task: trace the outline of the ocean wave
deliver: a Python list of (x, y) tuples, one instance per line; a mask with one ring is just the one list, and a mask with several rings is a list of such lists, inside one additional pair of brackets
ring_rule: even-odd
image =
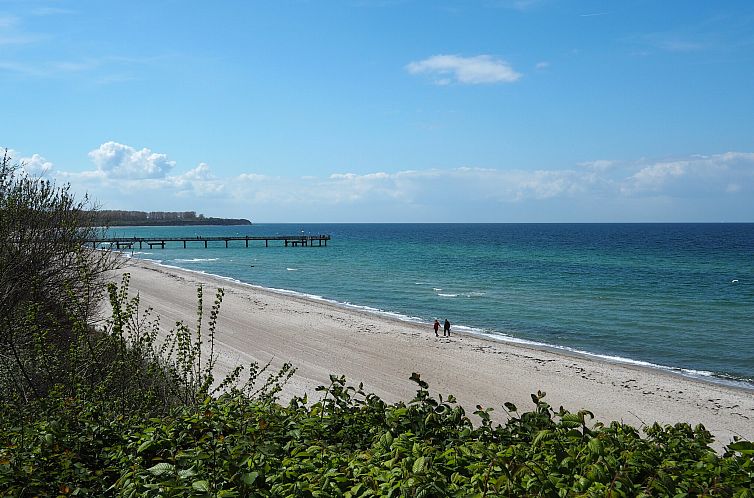
[(299, 269), (297, 268), (286, 268), (287, 271), (299, 271)]
[(188, 263), (209, 262), (216, 261), (220, 258), (194, 258), (190, 259), (176, 259), (173, 261), (177, 262)]
[(438, 296), (443, 297), (458, 297), (458, 294), (444, 293), (437, 293)]

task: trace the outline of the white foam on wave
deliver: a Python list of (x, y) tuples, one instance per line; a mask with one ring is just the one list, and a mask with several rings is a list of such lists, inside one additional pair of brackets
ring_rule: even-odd
[(435, 291), (437, 296), (442, 297), (447, 297), (452, 298), (462, 296), (460, 297), (470, 298), (481, 297), (487, 294), (484, 292), (474, 292), (458, 293), (438, 292), (444, 290), (441, 288), (434, 288), (433, 290)]
[(474, 335), (498, 342), (517, 344), (576, 355), (619, 364), (631, 365), (650, 369), (654, 369), (674, 373), (686, 377), (749, 390), (754, 390), (754, 385), (745, 381), (726, 378), (709, 371), (667, 366), (646, 361), (633, 359), (615, 355), (595, 353), (575, 348), (519, 338), (508, 335), (501, 332), (455, 325), (455, 330), (462, 330), (470, 335)]
[(433, 288), (434, 291), (438, 292), (444, 290), (441, 288)]
[(287, 271), (299, 271), (299, 269), (297, 268), (286, 268)]
[(216, 261), (219, 259), (217, 258), (193, 258), (191, 259), (176, 259), (173, 261), (177, 262), (188, 263), (209, 262)]
[(349, 308), (395, 319), (405, 322), (420, 324), (427, 323), (422, 318), (389, 311), (364, 305), (359, 305), (348, 302), (342, 302), (331, 301), (334, 303)]

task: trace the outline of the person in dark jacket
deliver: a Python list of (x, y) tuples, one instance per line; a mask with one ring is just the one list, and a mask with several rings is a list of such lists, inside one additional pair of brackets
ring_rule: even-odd
[(450, 332), (451, 326), (450, 322), (446, 319), (444, 323), (444, 331), (443, 336), (447, 336), (450, 337)]
[(434, 332), (436, 337), (439, 337), (438, 332), (440, 325), (439, 321), (436, 319), (433, 326)]

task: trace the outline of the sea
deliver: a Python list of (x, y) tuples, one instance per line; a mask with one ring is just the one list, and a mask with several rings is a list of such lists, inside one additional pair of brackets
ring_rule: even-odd
[(170, 243), (164, 248), (124, 250), (127, 255), (291, 294), (300, 295), (428, 326), (436, 319), (451, 321), (453, 329), (495, 340), (521, 343), (653, 368), (754, 390), (754, 223), (721, 223), (717, 224), (257, 224), (245, 226), (123, 227), (110, 228), (108, 235), (122, 237), (172, 237), (319, 234), (331, 235), (326, 247), (284, 247), (282, 242), (251, 242), (248, 249), (243, 241), (211, 242), (205, 250), (203, 243)]

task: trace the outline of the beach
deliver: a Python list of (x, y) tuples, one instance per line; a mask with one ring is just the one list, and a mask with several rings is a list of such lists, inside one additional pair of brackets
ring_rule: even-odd
[(411, 401), (417, 385), (408, 379), (416, 371), (429, 385), (432, 394), (454, 395), (470, 416), (478, 405), (494, 408), (493, 418), (503, 424), (507, 418), (502, 403), (513, 402), (521, 412), (533, 409), (530, 393), (546, 392), (545, 400), (557, 410), (561, 406), (570, 411), (591, 410), (599, 422), (620, 421), (636, 426), (685, 422), (694, 425), (701, 423), (715, 436), (718, 451), (735, 437), (754, 440), (754, 391), (703, 381), (656, 369), (618, 363), (454, 332), (450, 338), (435, 337), (431, 324), (417, 324), (324, 301), (285, 294), (217, 277), (130, 258), (112, 278), (119, 282), (121, 273), (130, 273), (130, 295), (139, 294), (141, 307), (152, 307), (166, 331), (180, 319), (192, 327), (196, 319), (196, 288), (203, 285), (206, 317), (218, 287), (226, 291), (219, 316), (215, 350), (218, 355), (217, 372), (219, 377), (239, 364), (272, 362), (273, 369), (289, 361), (297, 370), (281, 394), (281, 402), (306, 393), (311, 401), (321, 397), (315, 387), (329, 384), (330, 375), (344, 375), (352, 386), (363, 382), (365, 391), (375, 393), (387, 402)]

